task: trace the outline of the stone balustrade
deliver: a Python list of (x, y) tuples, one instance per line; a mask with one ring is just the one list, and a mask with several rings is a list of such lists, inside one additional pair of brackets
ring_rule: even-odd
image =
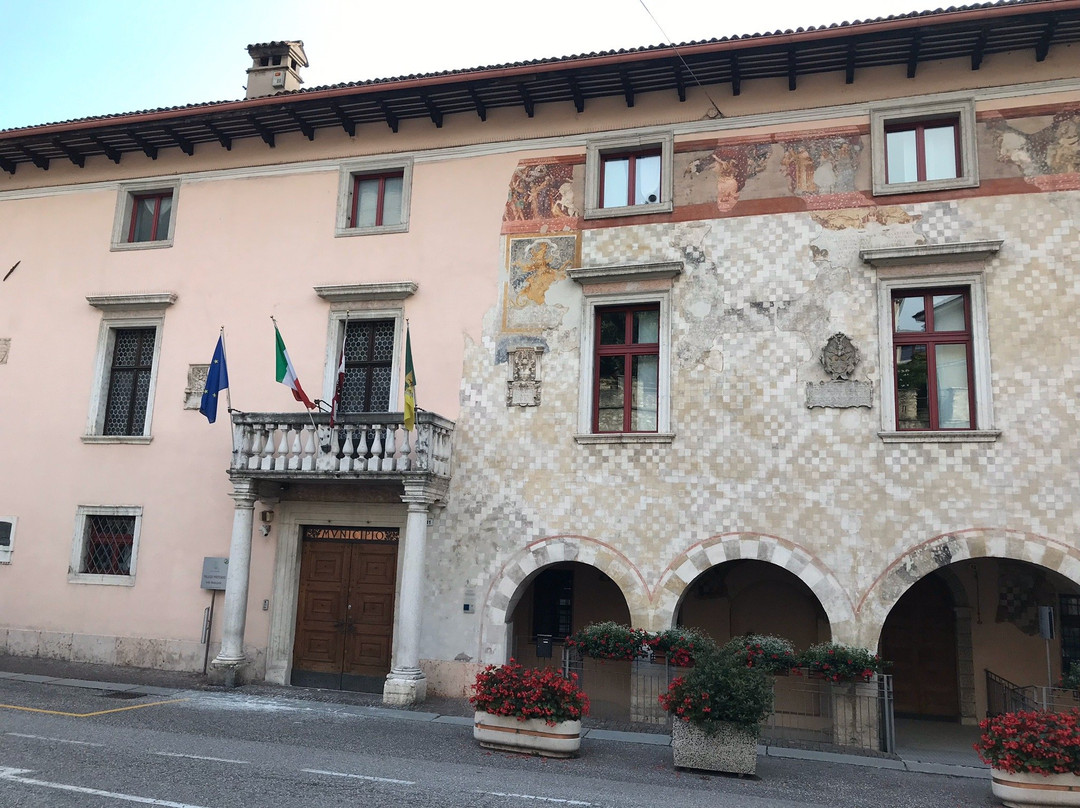
[(331, 430), (327, 413), (232, 413), (234, 453), (231, 468), (234, 475), (255, 477), (316, 478), (320, 477), (385, 478), (412, 472), (425, 472), (440, 477), (450, 477), (453, 422), (433, 413), (424, 411), (417, 413), (413, 431), (405, 430), (403, 413), (355, 413), (342, 416)]

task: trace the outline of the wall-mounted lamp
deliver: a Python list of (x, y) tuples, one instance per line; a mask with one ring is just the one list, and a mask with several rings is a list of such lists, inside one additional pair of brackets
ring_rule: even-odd
[(260, 513), (260, 519), (262, 523), (267, 524), (272, 523), (274, 516), (274, 511), (270, 510), (262, 510)]
[(260, 526), (262, 536), (266, 537), (270, 535), (271, 529), (271, 525), (265, 523)]

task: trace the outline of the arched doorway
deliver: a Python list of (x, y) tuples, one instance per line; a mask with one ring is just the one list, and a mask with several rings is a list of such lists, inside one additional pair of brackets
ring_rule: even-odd
[(818, 642), (827, 641), (832, 637), (828, 617), (814, 592), (794, 574), (772, 563), (747, 559), (740, 559), (722, 563), (702, 573), (687, 588), (676, 615), (676, 624), (700, 629), (722, 644), (732, 637), (747, 634), (764, 634), (789, 638), (798, 651)]
[(890, 613), (881, 634), (880, 655), (890, 661), (894, 684), (894, 708), (897, 716), (959, 720), (960, 706), (957, 655), (956, 604), (942, 573), (936, 571), (918, 581), (904, 594)]

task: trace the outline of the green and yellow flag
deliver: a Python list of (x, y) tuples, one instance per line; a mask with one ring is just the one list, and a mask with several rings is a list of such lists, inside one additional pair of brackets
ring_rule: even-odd
[(408, 323), (407, 322), (406, 333), (405, 358), (404, 412), (404, 428), (408, 431), (412, 431), (415, 426), (416, 398), (416, 378), (413, 363)]

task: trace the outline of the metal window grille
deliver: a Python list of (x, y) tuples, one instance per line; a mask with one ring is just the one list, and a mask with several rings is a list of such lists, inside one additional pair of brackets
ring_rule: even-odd
[(11, 545), (12, 523), (7, 521), (0, 521), (0, 548), (9, 548)]
[(135, 516), (92, 515), (87, 517), (83, 556), (83, 573), (105, 575), (130, 575), (134, 538)]
[(345, 373), (341, 399), (341, 412), (388, 412), (390, 400), (390, 384), (394, 352), (394, 340), (395, 324), (393, 320), (356, 320), (347, 322), (345, 348)]
[(115, 329), (108, 386), (108, 393), (102, 435), (141, 435), (144, 429), (156, 337), (156, 327)]

